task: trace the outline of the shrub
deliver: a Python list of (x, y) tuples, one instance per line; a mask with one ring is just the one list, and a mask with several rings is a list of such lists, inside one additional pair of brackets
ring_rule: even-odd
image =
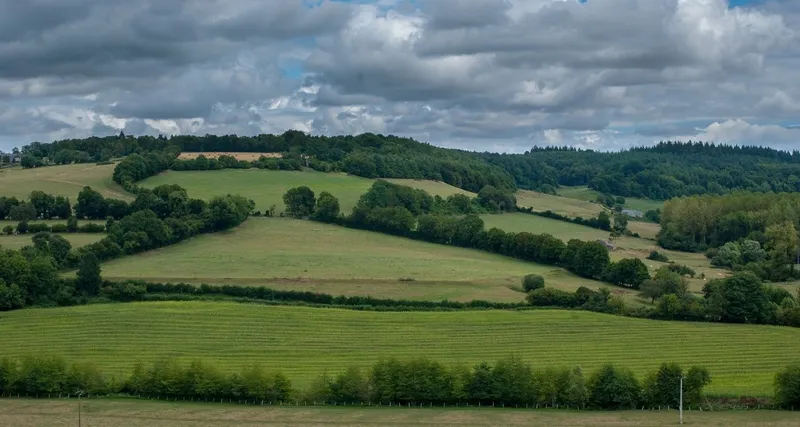
[(676, 264), (671, 264), (667, 266), (668, 270), (680, 274), (682, 277), (687, 275), (693, 278), (696, 276), (696, 271), (688, 266)]
[(3, 229), (3, 233), (7, 235), (12, 235), (14, 231), (14, 230), (13, 226), (9, 225), (6, 225)]
[(90, 223), (86, 223), (78, 227), (78, 231), (84, 233), (101, 233), (105, 232), (105, 226), (101, 224)]
[(35, 224), (30, 224), (28, 227), (28, 232), (32, 233), (47, 232), (51, 231), (51, 230), (48, 224), (44, 223), (33, 223)]
[(522, 285), (525, 292), (530, 292), (545, 287), (545, 282), (544, 278), (540, 275), (533, 274), (529, 274), (524, 277), (522, 281)]
[(68, 231), (67, 226), (66, 224), (53, 224), (50, 231), (54, 233), (64, 233)]
[(775, 400), (777, 404), (784, 408), (793, 407), (800, 407), (800, 364), (793, 364), (776, 374), (775, 381)]
[(17, 225), (17, 232), (20, 234), (24, 234), (28, 232), (29, 226), (27, 219), (26, 220), (20, 221)]
[(654, 250), (650, 252), (650, 253), (647, 257), (647, 259), (655, 261), (664, 262), (669, 262), (669, 258), (664, 254), (656, 250)]
[(577, 307), (577, 301), (575, 295), (571, 293), (557, 289), (551, 288), (541, 288), (533, 291), (528, 294), (527, 299), (530, 304), (534, 306), (558, 307), (567, 308)]

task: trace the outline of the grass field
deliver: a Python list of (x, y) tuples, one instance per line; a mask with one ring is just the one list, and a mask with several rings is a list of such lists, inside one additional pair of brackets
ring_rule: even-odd
[[(485, 427), (489, 426), (618, 427), (656, 427), (677, 425), (678, 411), (618, 411), (610, 412), (476, 408), (465, 409), (417, 408), (269, 407), (220, 404), (151, 401), (126, 399), (93, 399), (81, 401), (81, 418), (84, 425), (94, 427), (157, 427), (190, 426), (196, 427), (283, 426), (309, 427), (314, 426), (442, 426)], [(70, 427), (77, 425), (78, 409), (76, 400), (48, 400), (0, 399), (0, 425), (20, 427)], [(716, 427), (739, 427), (752, 426), (775, 427), (793, 427), (797, 425), (797, 413), (772, 411), (748, 411), (702, 412), (694, 410), (684, 412), (685, 425)]]
[(111, 180), (111, 178), (115, 165), (77, 164), (72, 165), (52, 166), (30, 169), (13, 168), (0, 170), (0, 195), (7, 196), (14, 196), (20, 199), (27, 199), (30, 193), (35, 190), (40, 190), (51, 194), (69, 197), (72, 203), (77, 202), (77, 195), (84, 186), (90, 186), (105, 196), (126, 200), (134, 198)]
[(582, 217), (586, 219), (595, 217), (605, 209), (601, 205), (587, 201), (524, 190), (519, 190), (516, 195), (517, 199), (517, 205), (521, 207), (530, 207), (537, 211), (544, 211), (549, 210), (559, 214), (573, 218), (576, 217)]
[(769, 326), (656, 321), (585, 312), (557, 310), (429, 312), (378, 312), (214, 302), (149, 302), (19, 310), (1, 314), (2, 354), (13, 357), (29, 354), (55, 354), (70, 360), (93, 361), (108, 374), (127, 375), (137, 361), (148, 362), (168, 355), (185, 361), (200, 358), (234, 371), (258, 361), (266, 368), (280, 369), (299, 387), (304, 387), (324, 371), (335, 373), (350, 365), (367, 366), (384, 357), (410, 358), (423, 355), (449, 364), (493, 361), (515, 353), (538, 368), (579, 365), (590, 372), (609, 362), (628, 367), (641, 376), (666, 361), (707, 367), (713, 378), (709, 393), (771, 395), (774, 374), (788, 364), (800, 360), (800, 329)]
[[(585, 186), (578, 186), (572, 187), (562, 186), (557, 191), (559, 196), (585, 201), (595, 200), (599, 192), (591, 189)], [(663, 208), (663, 201), (660, 201), (629, 197), (625, 197), (625, 208), (639, 210), (644, 213), (648, 210), (653, 210)]]
[[(525, 262), (481, 251), (434, 244), (377, 233), (306, 221), (275, 218), (252, 218), (232, 231), (200, 236), (178, 245), (112, 261), (103, 265), (103, 276), (109, 278), (143, 278), (149, 280), (266, 285), (271, 287), (318, 291), (338, 295), (370, 295), (374, 297), (437, 300), (461, 300), (484, 299), (496, 301), (520, 301), (525, 295), (509, 288), (519, 286), (521, 277), (530, 273), (542, 274), (550, 286), (573, 290), (583, 285), (597, 288), (599, 282), (583, 279), (558, 268)], [(415, 281), (399, 281), (400, 278), (413, 278)]]
[[(575, 238), (583, 240), (609, 239), (609, 232), (566, 222), (522, 213), (512, 213), (499, 215), (482, 215), (486, 228), (496, 227), (509, 232), (520, 232), (525, 231), (537, 234), (548, 233), (566, 242), (570, 239)], [(692, 267), (699, 274), (704, 273), (708, 279), (720, 277), (724, 274), (724, 270), (713, 268), (704, 254), (682, 252), (666, 250), (659, 247), (653, 241), (631, 237), (622, 237), (612, 242), (617, 246), (617, 250), (610, 253), (612, 260), (635, 257), (641, 259), (653, 271), (666, 264), (645, 259), (652, 250), (657, 250), (667, 255), (671, 261)], [(705, 282), (701, 279), (689, 279), (691, 291), (700, 292)]]
[[(253, 169), (245, 170), (228, 169), (219, 171), (169, 171), (142, 181), (140, 185), (151, 188), (163, 184), (177, 184), (187, 189), (189, 196), (208, 199), (214, 196), (229, 193), (237, 193), (255, 201), (257, 210), (265, 210), (274, 204), (278, 213), (284, 209), (282, 196), (291, 188), (304, 185), (310, 187), (317, 195), (323, 191), (328, 191), (339, 199), (342, 212), (349, 214), (363, 193), (367, 191), (372, 184), (373, 180), (340, 173), (327, 173), (308, 171), (274, 171)], [(424, 189), (432, 194), (444, 197), (457, 193), (467, 192), (440, 182), (409, 180), (388, 180)]]
[[(100, 240), (106, 236), (102, 233), (57, 233), (59, 234), (70, 242), (74, 248), (82, 247)], [(23, 235), (0, 235), (0, 247), (7, 249), (19, 249), (27, 245), (32, 245), (32, 234), (27, 234)]]

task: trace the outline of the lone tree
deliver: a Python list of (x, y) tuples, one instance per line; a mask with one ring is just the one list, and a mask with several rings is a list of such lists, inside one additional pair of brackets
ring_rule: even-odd
[(300, 186), (289, 190), (284, 194), (283, 199), (286, 206), (286, 214), (292, 217), (299, 218), (308, 217), (314, 213), (315, 205), (315, 194), (308, 186)]
[(101, 268), (98, 260), (93, 251), (87, 251), (80, 260), (77, 275), (76, 286), (76, 290), (90, 296), (98, 295), (102, 283), (101, 274)]
[(532, 274), (528, 274), (523, 279), (523, 288), (525, 292), (530, 292), (545, 287), (545, 282), (544, 278), (540, 275)]

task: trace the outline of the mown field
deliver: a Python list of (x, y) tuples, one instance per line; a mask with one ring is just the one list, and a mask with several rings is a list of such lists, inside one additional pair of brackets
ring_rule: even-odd
[(522, 276), (533, 273), (543, 275), (550, 286), (573, 290), (580, 286), (598, 287), (600, 283), (575, 276), (560, 268), (525, 262), (480, 251), (435, 244), (321, 223), (279, 218), (252, 218), (232, 231), (199, 236), (179, 244), (138, 255), (126, 257), (103, 264), (103, 277), (116, 279), (135, 278), (160, 281), (226, 284), (266, 285), (275, 288), (308, 290), (340, 295), (370, 295), (375, 297), (401, 299), (522, 301), (524, 294), (511, 288), (519, 287)]
[[(591, 189), (585, 186), (575, 186), (573, 187), (563, 186), (556, 190), (558, 195), (564, 197), (578, 200), (587, 201), (595, 200), (599, 192)], [(648, 210), (653, 210), (663, 208), (663, 201), (659, 201), (647, 199), (629, 197), (625, 197), (625, 208), (638, 210), (645, 212)]]
[[(582, 240), (594, 241), (598, 239), (609, 240), (609, 232), (602, 230), (538, 216), (520, 213), (497, 215), (482, 215), (486, 228), (496, 227), (509, 232), (515, 232), (548, 233), (564, 241), (575, 238)], [(655, 242), (645, 239), (630, 237), (622, 237), (612, 242), (617, 246), (617, 250), (610, 252), (612, 260), (634, 257), (639, 258), (650, 268), (651, 272), (666, 264), (645, 259), (652, 250), (657, 250), (667, 255), (671, 261), (691, 267), (696, 270), (698, 277), (702, 273), (709, 279), (721, 277), (725, 274), (724, 270), (713, 268), (706, 257), (700, 253), (690, 253), (666, 250), (657, 246)], [(701, 292), (704, 282), (701, 278), (689, 279), (692, 291)]]
[(76, 203), (78, 194), (84, 186), (90, 186), (105, 196), (126, 200), (131, 200), (132, 196), (124, 191), (120, 186), (113, 182), (111, 178), (115, 165), (78, 164), (71, 165), (52, 166), (29, 169), (14, 168), (0, 170), (0, 195), (7, 196), (14, 196), (21, 199), (27, 199), (30, 193), (36, 189), (47, 193), (69, 197), (72, 203)]
[[(66, 239), (71, 243), (73, 248), (82, 247), (100, 240), (106, 235), (102, 233), (57, 233)], [(15, 250), (27, 245), (32, 245), (32, 234), (16, 235), (8, 235), (0, 234), (0, 247), (7, 249), (11, 249)]]
[[(611, 412), (474, 408), (395, 408), (313, 407), (270, 407), (178, 402), (169, 402), (123, 399), (95, 399), (81, 401), (81, 424), (93, 427), (159, 427), (190, 426), (194, 427), (285, 426), (309, 427), (314, 426), (448, 426), (481, 427), (502, 425), (507, 426), (594, 427), (656, 427), (677, 425), (678, 411), (617, 411)], [(78, 406), (75, 400), (48, 400), (0, 399), (0, 425), (20, 427), (71, 427), (77, 424)], [(797, 414), (792, 412), (756, 411), (701, 412), (696, 410), (684, 412), (685, 424), (712, 427), (742, 427), (747, 426), (792, 427), (797, 425)]]
[(707, 392), (724, 394), (771, 395), (774, 374), (788, 364), (800, 360), (800, 329), (787, 327), (655, 321), (584, 312), (556, 310), (429, 312), (378, 312), (214, 302), (149, 302), (19, 310), (1, 314), (2, 354), (16, 358), (28, 354), (54, 354), (69, 360), (93, 361), (108, 374), (127, 375), (137, 361), (148, 362), (166, 356), (187, 360), (201, 358), (233, 372), (259, 361), (265, 368), (280, 369), (301, 389), (326, 370), (331, 374), (352, 365), (365, 367), (384, 357), (410, 358), (421, 355), (450, 364), (475, 364), (517, 354), (536, 368), (579, 365), (590, 372), (609, 362), (628, 367), (641, 376), (665, 361), (706, 366), (714, 379)]
[[(217, 171), (169, 171), (142, 181), (140, 185), (150, 188), (164, 184), (177, 184), (187, 189), (190, 196), (199, 198), (208, 199), (216, 195), (231, 193), (237, 193), (255, 201), (257, 210), (265, 211), (272, 205), (276, 205), (276, 213), (284, 210), (283, 196), (290, 188), (306, 185), (317, 194), (323, 191), (328, 191), (339, 199), (342, 212), (349, 213), (362, 195), (368, 190), (374, 180), (354, 176), (341, 173), (326, 173), (310, 171), (278, 171), (251, 169), (247, 170), (229, 169)], [(468, 193), (463, 190), (439, 182), (412, 180), (388, 180), (398, 183), (424, 189), (433, 195), (447, 196), (458, 193)]]
[(521, 190), (516, 193), (517, 201), (517, 205), (521, 207), (530, 207), (537, 211), (545, 211), (549, 210), (558, 214), (573, 218), (577, 217), (581, 217), (586, 219), (595, 217), (604, 210), (603, 206), (588, 201), (525, 190)]

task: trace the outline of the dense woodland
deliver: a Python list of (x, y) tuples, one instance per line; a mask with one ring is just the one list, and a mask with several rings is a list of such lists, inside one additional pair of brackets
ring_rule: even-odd
[(311, 136), (298, 131), (288, 131), (281, 135), (261, 135), (246, 137), (233, 135), (215, 136), (132, 137), (121, 134), (113, 137), (63, 140), (47, 144), (35, 142), (23, 147), (23, 167), (76, 162), (101, 162), (135, 153), (159, 152), (172, 154), (172, 160), (181, 151), (206, 152), (283, 152), (283, 159), (266, 159), (256, 162), (220, 161), (211, 159), (168, 162), (167, 166), (178, 170), (235, 167), (254, 167), (289, 169), (305, 166), (324, 171), (342, 171), (366, 177), (434, 179), (474, 192), (489, 184), (501, 189), (514, 187), (548, 192), (560, 185), (586, 185), (602, 193), (662, 200), (685, 195), (722, 194), (735, 190), (762, 192), (800, 191), (800, 152), (791, 153), (760, 147), (737, 147), (696, 142), (692, 143), (664, 142), (652, 147), (644, 147), (610, 153), (570, 148), (535, 148), (523, 154), (478, 153), (440, 148), (408, 138), (370, 134), (354, 136)]

